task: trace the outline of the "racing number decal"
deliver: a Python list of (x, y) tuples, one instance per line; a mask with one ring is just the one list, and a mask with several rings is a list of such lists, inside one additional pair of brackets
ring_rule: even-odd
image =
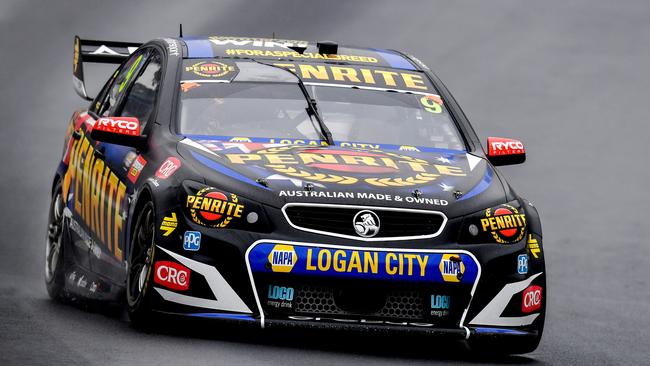
[(427, 95), (420, 98), (420, 101), (426, 111), (431, 112), (429, 113), (440, 114), (442, 111), (442, 101), (439, 97), (431, 95)]

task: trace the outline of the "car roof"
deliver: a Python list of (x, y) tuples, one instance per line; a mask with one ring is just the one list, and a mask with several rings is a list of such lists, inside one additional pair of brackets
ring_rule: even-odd
[(426, 67), (416, 59), (394, 50), (345, 46), (340, 46), (333, 42), (326, 41), (317, 43), (299, 40), (220, 36), (210, 36), (206, 37), (189, 37), (177, 38), (184, 44), (182, 57), (191, 59), (222, 58), (235, 58), (267, 60), (286, 60), (296, 62), (322, 62), (369, 66), (418, 71), (423, 71)]

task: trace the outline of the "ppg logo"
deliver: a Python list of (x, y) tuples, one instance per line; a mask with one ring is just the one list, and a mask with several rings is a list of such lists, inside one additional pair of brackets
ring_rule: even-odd
[(518, 266), (517, 264), (519, 274), (527, 274), (528, 272), (528, 256), (525, 254), (523, 254), (518, 256)]
[(197, 231), (186, 231), (184, 235), (183, 248), (188, 251), (197, 251), (200, 249), (201, 237), (201, 233)]

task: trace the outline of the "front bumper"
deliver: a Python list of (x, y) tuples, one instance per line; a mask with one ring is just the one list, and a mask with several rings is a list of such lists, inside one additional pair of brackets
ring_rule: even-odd
[[(155, 261), (176, 261), (191, 272), (189, 289), (179, 291), (154, 283), (154, 310), (196, 317), (235, 321), (271, 328), (290, 326), (358, 331), (414, 333), (462, 340), (470, 338), (524, 338), (537, 336), (542, 320), (543, 307), (533, 314), (522, 314), (519, 293), (501, 294), (513, 283), (526, 287), (534, 282), (545, 287), (543, 268), (532, 264), (528, 274), (520, 274), (516, 269), (516, 258), (527, 251), (526, 243), (503, 246), (492, 244), (470, 246), (466, 249), (423, 249), (378, 247), (307, 243), (273, 239), (259, 239), (239, 253), (232, 245), (222, 244), (221, 250), (208, 256), (200, 252), (191, 252), (158, 246)], [(355, 251), (363, 261), (363, 253), (384, 253), (383, 260), (378, 255), (376, 263), (351, 264), (350, 259)], [(455, 268), (462, 268), (462, 276), (452, 277), (453, 271), (442, 277), (451, 256), (460, 259)], [(318, 270), (318, 250), (328, 250), (331, 255), (329, 267)], [(407, 254), (427, 256), (427, 266), (417, 267), (424, 259), (412, 259), (411, 275), (405, 258)], [(490, 303), (508, 296), (504, 309), (490, 310)], [(411, 295), (389, 306), (391, 295), (400, 291)], [(339, 262), (345, 252), (348, 262), (334, 269), (334, 254), (339, 251)], [(405, 264), (401, 270), (396, 262), (401, 253)], [(284, 253), (289, 247), (295, 251), (295, 256)], [(328, 260), (323, 254), (320, 263), (323, 267)], [(374, 298), (370, 301), (363, 301), (369, 295)], [(287, 291), (290, 287), (292, 294), (289, 299)], [(281, 265), (293, 265), (290, 269)]]

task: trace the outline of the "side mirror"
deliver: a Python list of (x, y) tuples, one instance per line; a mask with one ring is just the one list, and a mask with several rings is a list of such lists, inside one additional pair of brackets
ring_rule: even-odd
[(522, 142), (518, 140), (505, 138), (493, 137), (488, 137), (487, 141), (488, 149), (487, 158), (493, 165), (498, 166), (518, 164), (525, 162), (526, 158), (525, 148)]
[(145, 137), (140, 135), (140, 123), (138, 119), (133, 117), (104, 117), (97, 120), (94, 125), (90, 135), (93, 140), (132, 147), (139, 149), (143, 147), (146, 140)]

